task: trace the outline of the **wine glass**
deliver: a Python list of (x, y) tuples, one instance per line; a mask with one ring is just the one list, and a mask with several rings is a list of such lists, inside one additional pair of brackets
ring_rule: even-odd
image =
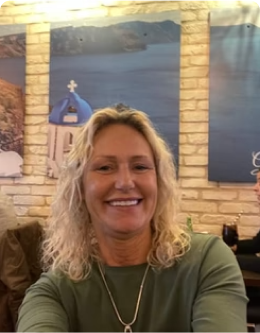
[(224, 242), (230, 247), (231, 247), (237, 244), (238, 240), (238, 235), (237, 224), (235, 223), (231, 223), (229, 224), (225, 224), (223, 225), (222, 236)]
[(243, 213), (243, 211), (241, 211), (236, 217), (233, 222), (224, 224), (223, 226), (222, 235), (223, 240), (227, 245), (231, 247), (237, 244), (239, 238), (238, 231), (237, 223), (238, 223)]

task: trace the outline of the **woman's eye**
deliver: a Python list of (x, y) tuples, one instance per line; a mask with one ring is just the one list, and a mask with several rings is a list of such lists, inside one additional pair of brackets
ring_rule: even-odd
[(99, 166), (98, 170), (103, 171), (110, 171), (112, 169), (111, 166), (105, 165), (100, 167)]
[(140, 170), (146, 170), (149, 168), (147, 166), (143, 165), (137, 165), (136, 164), (135, 169), (142, 171)]

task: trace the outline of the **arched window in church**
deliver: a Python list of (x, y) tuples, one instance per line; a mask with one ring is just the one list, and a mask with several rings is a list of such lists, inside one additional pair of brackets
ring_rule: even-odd
[(71, 149), (73, 142), (73, 134), (69, 132), (66, 132), (64, 136), (63, 149), (63, 153), (65, 154), (69, 153), (69, 152)]

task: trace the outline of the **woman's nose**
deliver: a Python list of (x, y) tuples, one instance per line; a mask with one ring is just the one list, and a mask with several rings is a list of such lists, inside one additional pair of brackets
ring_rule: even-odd
[(116, 175), (115, 186), (116, 189), (124, 191), (127, 191), (135, 187), (135, 186), (132, 173), (130, 169), (128, 167), (124, 167), (119, 169)]

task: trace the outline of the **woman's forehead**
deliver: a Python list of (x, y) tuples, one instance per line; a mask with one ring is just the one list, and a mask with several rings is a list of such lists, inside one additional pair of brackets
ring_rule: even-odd
[(101, 151), (105, 154), (115, 151), (119, 151), (120, 149), (124, 151), (132, 152), (135, 154), (141, 154), (142, 151), (151, 150), (150, 144), (145, 136), (137, 130), (127, 125), (118, 124), (114, 124), (106, 127), (99, 131), (95, 137), (93, 141), (93, 152)]

